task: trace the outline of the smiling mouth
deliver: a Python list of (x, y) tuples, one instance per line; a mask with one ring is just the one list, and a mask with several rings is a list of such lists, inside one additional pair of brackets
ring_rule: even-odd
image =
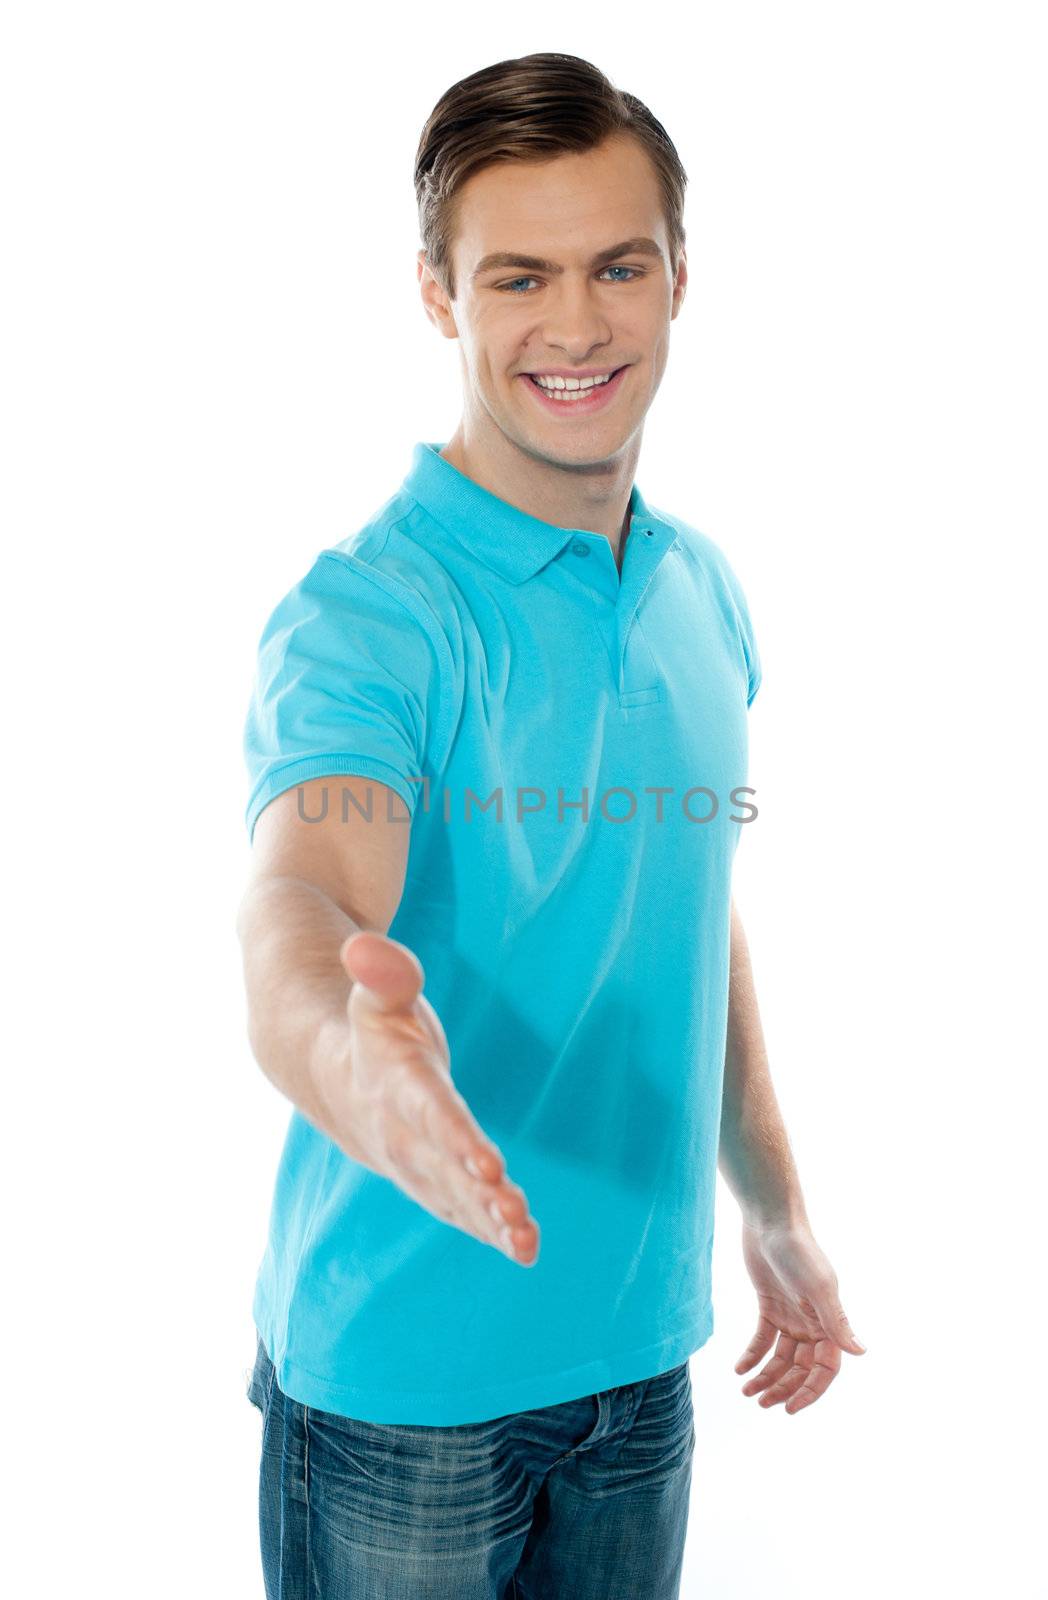
[(535, 375), (530, 373), (522, 374), (539, 395), (548, 401), (566, 409), (583, 405), (605, 396), (612, 390), (621, 376), (627, 370), (629, 363), (612, 370), (607, 376), (595, 381), (586, 382), (585, 387), (571, 388), (545, 385), (538, 382)]

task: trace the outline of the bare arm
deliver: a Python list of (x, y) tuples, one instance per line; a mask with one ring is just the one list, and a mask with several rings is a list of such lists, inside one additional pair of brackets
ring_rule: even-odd
[[(238, 912), (237, 929), (242, 949), (249, 1040), (257, 1062), (275, 1087), (317, 1127), (359, 1160), (362, 1154), (350, 1127), (335, 1127), (321, 1086), (328, 1083), (345, 1055), (348, 1000), (353, 983), (338, 954), (345, 940), (361, 929), (386, 934), (402, 895), (407, 858), (408, 824), (387, 820), (386, 789), (370, 780), (351, 777), (307, 782), (301, 809), (305, 816), (318, 817), (322, 788), (329, 786), (329, 810), (323, 822), (304, 822), (295, 790), (279, 796), (260, 814), (255, 828), (251, 874)], [(339, 793), (344, 785), (366, 808), (368, 786), (372, 791), (372, 819), (369, 823), (350, 809), (343, 824)], [(404, 813), (398, 800), (393, 815)]]
[(749, 954), (741, 919), (732, 900), (729, 1006), (718, 1166), (739, 1203), (745, 1219), (755, 1224), (778, 1222), (808, 1224), (808, 1220), (788, 1137), (772, 1084)]
[(731, 963), (719, 1164), (743, 1211), (743, 1257), (758, 1298), (758, 1328), (734, 1370), (739, 1374), (750, 1370), (775, 1347), (763, 1369), (743, 1386), (743, 1395), (759, 1395), (762, 1408), (781, 1403), (791, 1415), (817, 1400), (840, 1371), (841, 1353), (864, 1354), (840, 1303), (836, 1273), (812, 1234), (786, 1131), (771, 1081), (747, 943), (733, 900), (731, 908)]
[[(317, 778), (300, 786), (274, 798), (256, 821), (251, 877), (238, 912), (251, 1047), (266, 1076), (317, 1128), (354, 1159), (395, 1184), (434, 1215), (508, 1254), (521, 1265), (534, 1265), (540, 1236), (523, 1192), (508, 1176), (501, 1153), (476, 1122), (452, 1079), (448, 1046), (442, 1023), (423, 992), (424, 972), (416, 955), (387, 934), (404, 890), (410, 825), (393, 791), (370, 778)], [(343, 788), (355, 796), (363, 812), (341, 805)]]

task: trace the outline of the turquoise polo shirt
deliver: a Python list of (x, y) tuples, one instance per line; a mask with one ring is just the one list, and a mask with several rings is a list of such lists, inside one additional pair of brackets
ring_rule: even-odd
[[(459, 1425), (562, 1402), (668, 1371), (698, 1349), (712, 1333), (711, 1255), (727, 1011), (732, 860), (743, 828), (756, 812), (747, 782), (747, 711), (761, 676), (746, 598), (720, 547), (697, 529), (648, 505), (634, 483), (621, 574), (603, 536), (537, 520), (481, 487), (444, 460), (438, 444), (418, 443), (400, 488), (352, 537), (323, 550), (265, 623), (245, 733), (248, 831), (274, 796), (314, 776), (369, 775), (395, 792), (389, 808), (411, 830), (405, 888), (389, 934), (419, 955), (427, 994), (447, 1032), (454, 1081), (526, 1196), (541, 1233), (538, 1261), (528, 1268), (437, 1218), (292, 1112), (278, 1169), (252, 1314), (283, 1391), (301, 1404), (379, 1424)], [(342, 788), (333, 781), (328, 804), (342, 809)]]

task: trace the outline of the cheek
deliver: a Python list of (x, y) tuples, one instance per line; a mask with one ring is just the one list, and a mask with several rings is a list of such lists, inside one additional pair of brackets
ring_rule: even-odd
[(503, 320), (490, 318), (473, 324), (463, 342), (470, 364), (480, 381), (493, 382), (505, 381), (507, 373), (521, 364), (521, 345), (506, 328)]
[(507, 307), (485, 300), (471, 302), (469, 310), (464, 319), (465, 325), (477, 347), (493, 349), (513, 342), (515, 318)]

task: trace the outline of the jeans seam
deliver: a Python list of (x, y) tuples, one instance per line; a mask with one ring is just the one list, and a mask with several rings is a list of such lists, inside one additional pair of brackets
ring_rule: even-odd
[(304, 1405), (302, 1418), (303, 1436), (303, 1469), (305, 1509), (305, 1559), (311, 1587), (318, 1600), (320, 1600), (320, 1585), (313, 1558), (311, 1531), (312, 1518), (311, 1511), (310, 1485), (309, 1442), (309, 1408)]

